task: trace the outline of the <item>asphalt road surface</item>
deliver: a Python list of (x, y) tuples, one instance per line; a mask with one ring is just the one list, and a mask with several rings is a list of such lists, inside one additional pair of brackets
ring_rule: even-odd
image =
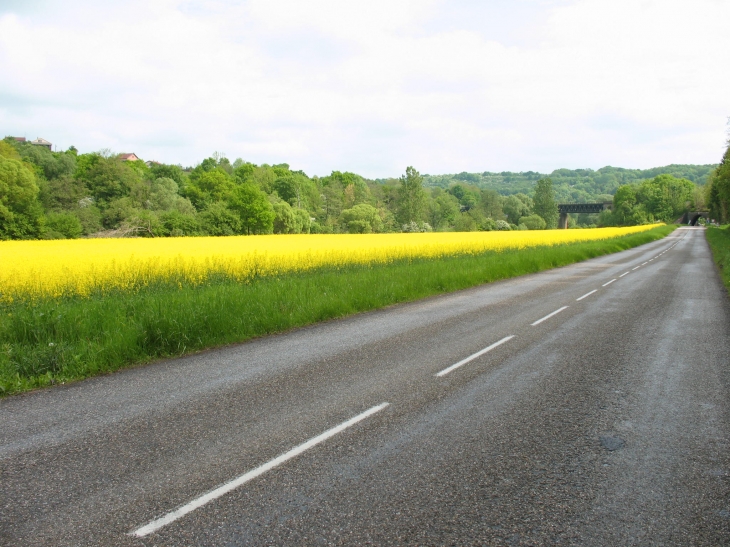
[(136, 546), (237, 545), (593, 545), (730, 546), (730, 304), (713, 264), (702, 229), (679, 229), (666, 239), (608, 257), (315, 326), (69, 385), (0, 400), (0, 545)]

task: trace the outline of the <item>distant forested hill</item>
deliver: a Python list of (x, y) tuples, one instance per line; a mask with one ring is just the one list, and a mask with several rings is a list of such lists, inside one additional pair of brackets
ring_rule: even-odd
[(549, 174), (530, 171), (524, 172), (503, 172), (463, 173), (442, 175), (424, 175), (424, 186), (446, 188), (457, 183), (473, 185), (481, 189), (492, 189), (503, 195), (510, 195), (521, 193), (529, 195), (533, 193), (537, 180), (548, 176), (552, 179), (557, 201), (576, 202), (610, 201), (620, 185), (627, 184), (637, 184), (644, 180), (651, 179), (662, 174), (666, 174), (689, 180), (701, 186), (706, 183), (710, 174), (718, 165), (672, 165), (643, 170), (619, 168), (607, 166), (595, 171), (591, 169), (558, 169)]
[(569, 227), (673, 221), (687, 211), (711, 205), (716, 218), (727, 218), (727, 171), (711, 165), (673, 165), (644, 171), (605, 167), (596, 171), (560, 169), (548, 175), (535, 172), (461, 173), (453, 175), (423, 176), (412, 166), (401, 177), (374, 181), (354, 173), (335, 171), (322, 177), (308, 175), (285, 164), (259, 165), (239, 159), (232, 161), (217, 153), (191, 168), (143, 161), (133, 154), (114, 154), (107, 150), (81, 153), (75, 148), (54, 152), (47, 145), (10, 137), (0, 140), (0, 240), (111, 237), (215, 236), (278, 233), (356, 233), (538, 229), (557, 225), (557, 202), (613, 201), (615, 212), (571, 217)]

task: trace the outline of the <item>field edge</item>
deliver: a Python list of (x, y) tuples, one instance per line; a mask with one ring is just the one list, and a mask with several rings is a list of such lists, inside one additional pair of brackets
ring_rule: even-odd
[(534, 248), (527, 250), (414, 261), (339, 271), (292, 275), (245, 285), (230, 283), (174, 291), (160, 290), (125, 297), (120, 295), (83, 301), (43, 302), (30, 306), (12, 306), (5, 311), (0, 327), (0, 397), (78, 380), (160, 360), (247, 341), (251, 339), (352, 315), (546, 270), (629, 249), (666, 237), (677, 227), (670, 225), (614, 239)]

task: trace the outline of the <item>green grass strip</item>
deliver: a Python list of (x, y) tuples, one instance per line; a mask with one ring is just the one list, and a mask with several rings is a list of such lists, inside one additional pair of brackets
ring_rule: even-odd
[(339, 317), (557, 267), (620, 251), (663, 238), (673, 230), (675, 226), (662, 226), (649, 231), (613, 239), (515, 251), (490, 252), (479, 255), (407, 261), (385, 265), (313, 272), (259, 280), (248, 285), (227, 281), (200, 287), (160, 287), (131, 294), (118, 294), (102, 297), (39, 301), (32, 304), (13, 304), (0, 308), (0, 396), (17, 393), (44, 386), (76, 380), (164, 357), (177, 356), (207, 348), (240, 342), (256, 337)]
[(730, 225), (718, 228), (714, 227), (709, 227), (706, 231), (706, 238), (709, 244), (715, 261), (718, 266), (724, 285), (730, 293)]

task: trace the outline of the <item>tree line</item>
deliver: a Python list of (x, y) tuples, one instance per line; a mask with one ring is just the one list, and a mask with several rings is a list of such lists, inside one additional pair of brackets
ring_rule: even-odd
[[(9, 138), (0, 141), (0, 239), (47, 239), (114, 236), (160, 237), (165, 236), (320, 233), (359, 233), (541, 229), (557, 227), (557, 201), (578, 201), (562, 199), (561, 182), (555, 183), (552, 176), (536, 178), (518, 192), (503, 188), (498, 190), (464, 176), (454, 176), (447, 185), (409, 166), (400, 178), (369, 180), (355, 173), (335, 171), (324, 177), (310, 177), (286, 164), (259, 165), (215, 154), (192, 168), (139, 161), (127, 161), (108, 151), (81, 154), (73, 147), (61, 152)], [(618, 185), (613, 194), (598, 195), (616, 203), (615, 212), (600, 216), (578, 215), (570, 219), (571, 227), (668, 221), (697, 194), (697, 185), (692, 181), (665, 174), (636, 184)]]
[(463, 173), (442, 175), (424, 175), (424, 183), (428, 186), (439, 186), (445, 189), (456, 183), (467, 183), (480, 188), (492, 189), (503, 195), (520, 193), (531, 194), (538, 179), (548, 178), (552, 180), (556, 198), (560, 203), (582, 203), (611, 201), (618, 188), (623, 185), (635, 185), (663, 174), (690, 181), (699, 186), (704, 186), (709, 179), (716, 165), (678, 165), (674, 164), (645, 170), (620, 168), (608, 166), (597, 170), (585, 169), (557, 169), (550, 173), (542, 173), (531, 171), (524, 172), (478, 173)]
[(687, 211), (698, 212), (708, 212), (711, 220), (720, 223), (730, 222), (730, 141), (720, 163), (712, 168), (704, 178), (704, 185), (695, 184), (687, 179), (665, 174), (661, 174), (639, 183), (619, 186), (613, 197), (613, 211), (604, 213), (600, 221), (607, 224), (632, 225), (653, 222), (675, 222)]
[(726, 223), (730, 222), (730, 141), (728, 141), (728, 146), (719, 165), (712, 173), (707, 183), (705, 195), (707, 208), (709, 209), (711, 217), (722, 223)]

